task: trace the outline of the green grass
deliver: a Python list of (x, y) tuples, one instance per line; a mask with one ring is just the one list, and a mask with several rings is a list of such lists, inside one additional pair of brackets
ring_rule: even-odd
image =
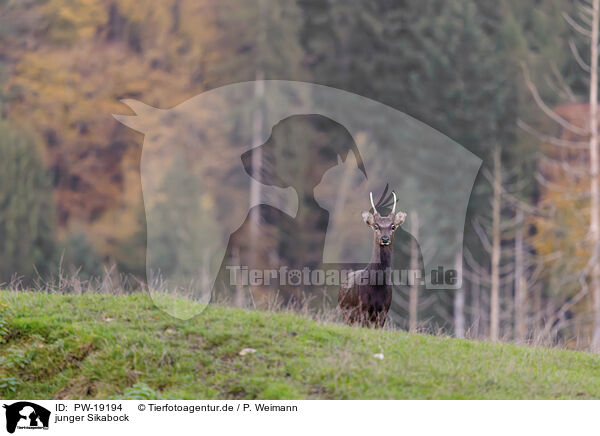
[[(67, 295), (0, 291), (0, 398), (7, 399), (94, 398), (275, 399), (323, 398), (328, 399), (461, 399), (600, 398), (600, 356), (581, 352), (516, 346), (413, 334), (395, 331), (380, 331), (320, 323), (291, 314), (250, 311), (211, 306), (201, 315), (186, 321), (175, 319), (157, 309), (147, 295), (114, 296), (93, 294)], [(256, 349), (256, 353), (240, 356), (238, 351), (248, 347)], [(374, 353), (384, 353), (384, 360), (373, 358)]]

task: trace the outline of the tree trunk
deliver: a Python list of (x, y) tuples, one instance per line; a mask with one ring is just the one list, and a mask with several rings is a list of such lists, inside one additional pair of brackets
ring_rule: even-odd
[(530, 329), (532, 332), (532, 337), (537, 338), (541, 332), (544, 318), (543, 311), (542, 313), (543, 303), (542, 286), (535, 286), (532, 293), (532, 300), (533, 298), (532, 307), (532, 311), (533, 315)]
[(457, 289), (454, 294), (454, 322), (455, 336), (458, 338), (465, 338), (465, 318), (464, 314), (465, 292), (463, 288)]
[(598, 36), (599, 14), (599, 0), (593, 0), (592, 6), (593, 10), (591, 36), (590, 81), (590, 93), (589, 97), (590, 109), (590, 117), (589, 121), (590, 135), (590, 159), (591, 185), (590, 189), (591, 199), (591, 215), (590, 232), (592, 248), (592, 272), (591, 283), (593, 295), (593, 308), (594, 314), (593, 337), (591, 347), (592, 351), (600, 351), (600, 266), (598, 262), (598, 249), (600, 241), (599, 188), (598, 159), (598, 122), (597, 117), (598, 101)]
[[(248, 306), (245, 303), (245, 293), (242, 285), (240, 282), (241, 278), (238, 277), (238, 279), (235, 284), (235, 292), (233, 298), (233, 307), (244, 308)], [(240, 250), (238, 246), (234, 246), (232, 249), (232, 263), (236, 266), (241, 265)]]
[(455, 291), (454, 296), (454, 324), (455, 336), (458, 338), (464, 338), (465, 334), (465, 314), (464, 310), (465, 302), (465, 292), (463, 287), (465, 282), (462, 279), (462, 251), (456, 254), (455, 268), (462, 283), (460, 288)]
[(515, 313), (515, 341), (524, 343), (526, 335), (526, 323), (525, 319), (526, 315), (526, 281), (524, 275), (523, 230), (523, 211), (518, 208), (516, 217), (517, 227), (515, 238), (515, 252), (514, 256), (515, 262), (515, 295), (514, 299)]
[(472, 309), (472, 335), (474, 338), (478, 338), (480, 333), (481, 313), (480, 283), (479, 276), (476, 272), (473, 276), (470, 282), (470, 289)]
[(492, 208), (493, 220), (492, 225), (493, 241), (492, 245), (491, 274), (490, 316), (490, 340), (497, 341), (499, 336), (499, 311), (500, 257), (500, 218), (501, 196), (501, 175), (500, 148), (496, 145), (493, 155), (493, 193)]
[[(409, 330), (414, 332), (417, 328), (418, 322), (418, 294), (419, 284), (417, 278), (413, 276), (414, 280), (410, 286), (409, 301)], [(418, 229), (418, 215), (416, 211), (411, 211), (411, 234), (413, 238), (411, 246), (411, 271), (415, 271), (419, 270), (419, 260), (417, 242), (419, 230)]]
[[(252, 144), (253, 150), (251, 159), (252, 175), (250, 189), (250, 204), (260, 204), (261, 196), (261, 184), (258, 179), (262, 169), (262, 154), (260, 146), (263, 139), (262, 135), (264, 126), (264, 109), (263, 105), (264, 91), (264, 74), (262, 70), (258, 70), (256, 76), (256, 81), (254, 86), (255, 102), (256, 106), (253, 113), (252, 125), (253, 129)], [(251, 211), (250, 216), (251, 223), (250, 230), (250, 257), (252, 265), (256, 265), (256, 254), (258, 251), (258, 236), (261, 217), (260, 216), (260, 208), (255, 206)]]

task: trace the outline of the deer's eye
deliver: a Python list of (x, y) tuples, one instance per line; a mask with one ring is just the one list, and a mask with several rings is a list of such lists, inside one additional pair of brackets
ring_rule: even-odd
[(393, 224), (391, 227), (391, 230), (395, 230), (396, 228), (395, 224), (394, 226)]
[(381, 228), (376, 224), (373, 226), (374, 230), (378, 230)]

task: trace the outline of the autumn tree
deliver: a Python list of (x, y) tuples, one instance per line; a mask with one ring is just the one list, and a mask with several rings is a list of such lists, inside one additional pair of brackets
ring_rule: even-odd
[(51, 184), (38, 149), (30, 136), (10, 129), (5, 120), (0, 120), (0, 281), (8, 282), (15, 276), (32, 277), (38, 273), (43, 276), (49, 272), (56, 261), (56, 252), (54, 218), (55, 211), (53, 206)]

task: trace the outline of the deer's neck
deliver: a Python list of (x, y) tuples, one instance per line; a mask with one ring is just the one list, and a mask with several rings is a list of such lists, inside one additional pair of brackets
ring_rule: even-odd
[(379, 270), (386, 270), (391, 268), (392, 260), (392, 245), (382, 246), (378, 243), (374, 243), (373, 249), (370, 263), (369, 268)]

